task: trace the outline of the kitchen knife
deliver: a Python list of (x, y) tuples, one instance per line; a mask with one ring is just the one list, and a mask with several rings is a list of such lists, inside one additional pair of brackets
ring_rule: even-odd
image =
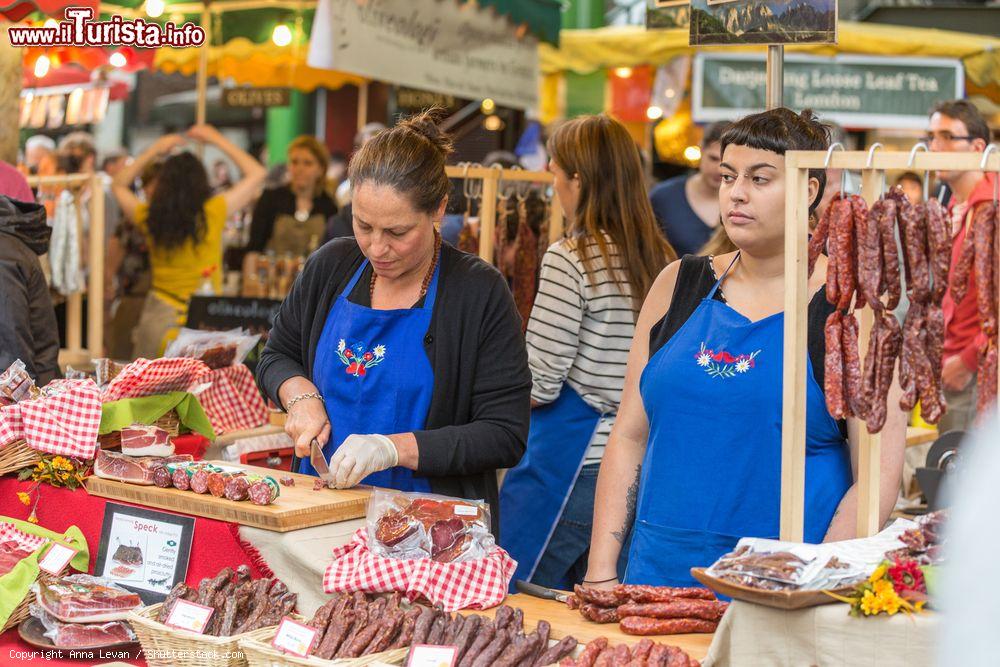
[(565, 603), (568, 597), (567, 593), (520, 580), (515, 582), (515, 586), (518, 591), (525, 594), (544, 599), (554, 600)]
[(335, 479), (330, 470), (324, 455), (316, 439), (313, 439), (311, 443), (310, 460), (312, 466), (321, 478), (325, 481), (330, 488), (334, 487)]

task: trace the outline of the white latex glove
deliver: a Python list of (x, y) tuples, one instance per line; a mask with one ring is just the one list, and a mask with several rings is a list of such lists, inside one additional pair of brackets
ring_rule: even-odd
[(376, 434), (359, 435), (354, 434), (347, 437), (337, 450), (329, 463), (331, 473), (334, 477), (336, 488), (342, 489), (354, 487), (366, 476), (398, 465), (398, 453), (394, 444), (387, 436)]

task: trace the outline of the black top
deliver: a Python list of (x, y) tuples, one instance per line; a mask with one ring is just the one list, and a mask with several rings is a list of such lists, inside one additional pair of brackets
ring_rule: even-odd
[(685, 189), (689, 176), (682, 175), (667, 180), (653, 187), (649, 195), (654, 213), (666, 238), (679, 256), (697, 253), (709, 241), (715, 230), (704, 222), (690, 206)]
[[(525, 450), (530, 411), (531, 378), (520, 319), (507, 283), (496, 269), (480, 259), (442, 243), (437, 297), (424, 346), (434, 373), (434, 387), (425, 430), (415, 432), (419, 453), (418, 475), (428, 476), (433, 493), (471, 499), (484, 499), (491, 504), (494, 534), (499, 530), (497, 470), (516, 466)], [(311, 377), (316, 349), (333, 301), (343, 291), (364, 258), (353, 236), (330, 241), (310, 256), (279, 311), (257, 368), (257, 382), (263, 392), (280, 405), (277, 394), (282, 383), (293, 376)], [(369, 266), (349, 299), (360, 305), (369, 305)]]
[[(665, 316), (651, 328), (649, 342), (649, 359), (653, 356), (682, 326), (693, 313), (702, 300), (706, 298), (717, 280), (710, 257), (689, 255), (682, 258), (670, 307)], [(835, 307), (826, 300), (824, 290), (820, 290), (813, 296), (808, 305), (807, 344), (814, 376), (820, 388), (824, 388), (825, 366), (825, 322)], [(723, 285), (715, 293), (715, 299), (724, 302)]]
[(23, 360), (27, 371), (40, 387), (60, 375), (57, 361), (59, 349), (58, 329), (47, 283), (38, 257), (48, 251), (51, 229), (46, 222), (46, 213), (44, 207), (33, 202), (23, 202), (0, 195), (0, 373), (17, 359)]
[[(296, 196), (288, 185), (283, 185), (278, 187), (265, 190), (262, 194), (254, 208), (250, 231), (250, 239), (247, 247), (248, 251), (263, 252), (272, 236), (276, 218), (282, 214), (294, 216), (296, 209)], [(314, 198), (310, 214), (319, 214), (326, 220), (337, 213), (337, 208), (333, 199), (326, 192), (322, 192)]]

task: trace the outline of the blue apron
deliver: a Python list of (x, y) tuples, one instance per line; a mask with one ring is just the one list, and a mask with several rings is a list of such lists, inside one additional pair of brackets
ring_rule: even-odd
[[(753, 322), (714, 297), (725, 273), (679, 331), (650, 359), (640, 378), (640, 391), (649, 423), (648, 442), (643, 464), (626, 581), (632, 583), (678, 586), (697, 585), (690, 573), (691, 567), (708, 567), (744, 536), (777, 538), (779, 533), (783, 358), (783, 312)], [(807, 542), (822, 542), (836, 508), (853, 481), (848, 448), (838, 426), (827, 410), (824, 395), (808, 364), (806, 405), (807, 439), (804, 537)]]
[(602, 415), (589, 405), (565, 382), (555, 402), (532, 409), (526, 451), (520, 462), (505, 475), (500, 494), (500, 526), (501, 544), (518, 563), (512, 583), (518, 580), (531, 580), (560, 518), (582, 467), (590, 442)]
[[(434, 376), (423, 342), (431, 321), (440, 271), (438, 266), (429, 285), (423, 306), (410, 309), (379, 310), (351, 303), (348, 298), (369, 263), (365, 260), (329, 311), (317, 348), (312, 378), (323, 397), (331, 427), (331, 436), (323, 451), (328, 461), (347, 436), (354, 434), (391, 434), (409, 432), (424, 428), (433, 392)], [(401, 466), (369, 475), (362, 480), (363, 484), (406, 491), (430, 492), (430, 481)], [(301, 461), (300, 472), (307, 474), (317, 474), (307, 458)]]

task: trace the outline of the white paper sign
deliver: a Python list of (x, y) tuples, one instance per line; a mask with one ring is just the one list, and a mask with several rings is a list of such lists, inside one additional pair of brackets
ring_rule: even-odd
[(453, 667), (457, 656), (457, 648), (453, 646), (442, 646), (418, 645), (413, 647), (409, 659), (407, 663), (407, 667)]
[(272, 643), (274, 648), (302, 657), (308, 656), (317, 638), (318, 629), (307, 626), (286, 617), (281, 621)]
[(60, 543), (53, 543), (45, 554), (38, 563), (40, 569), (53, 575), (59, 576), (78, 551)]
[(355, 0), (320, 0), (314, 17), (308, 61), (311, 67), (341, 71), (410, 87), (474, 99), (492, 98), (499, 104), (521, 109), (535, 108), (538, 104), (538, 62), (537, 39), (528, 33), (518, 38), (516, 26), (506, 17), (488, 8), (478, 8), (472, 3), (460, 5), (452, 0), (368, 0), (362, 3)]
[(478, 516), (478, 508), (473, 506), (465, 505), (455, 505), (454, 510), (454, 514), (460, 516)]
[(178, 629), (187, 630), (199, 634), (203, 634), (214, 611), (214, 608), (194, 603), (184, 600), (177, 600), (164, 624)]
[(98, 559), (94, 574), (139, 591), (165, 597), (178, 580), (182, 580), (186, 572), (191, 538), (193, 531), (193, 521), (189, 518), (134, 508), (122, 508), (118, 511), (106, 513), (101, 546), (103, 557)]

